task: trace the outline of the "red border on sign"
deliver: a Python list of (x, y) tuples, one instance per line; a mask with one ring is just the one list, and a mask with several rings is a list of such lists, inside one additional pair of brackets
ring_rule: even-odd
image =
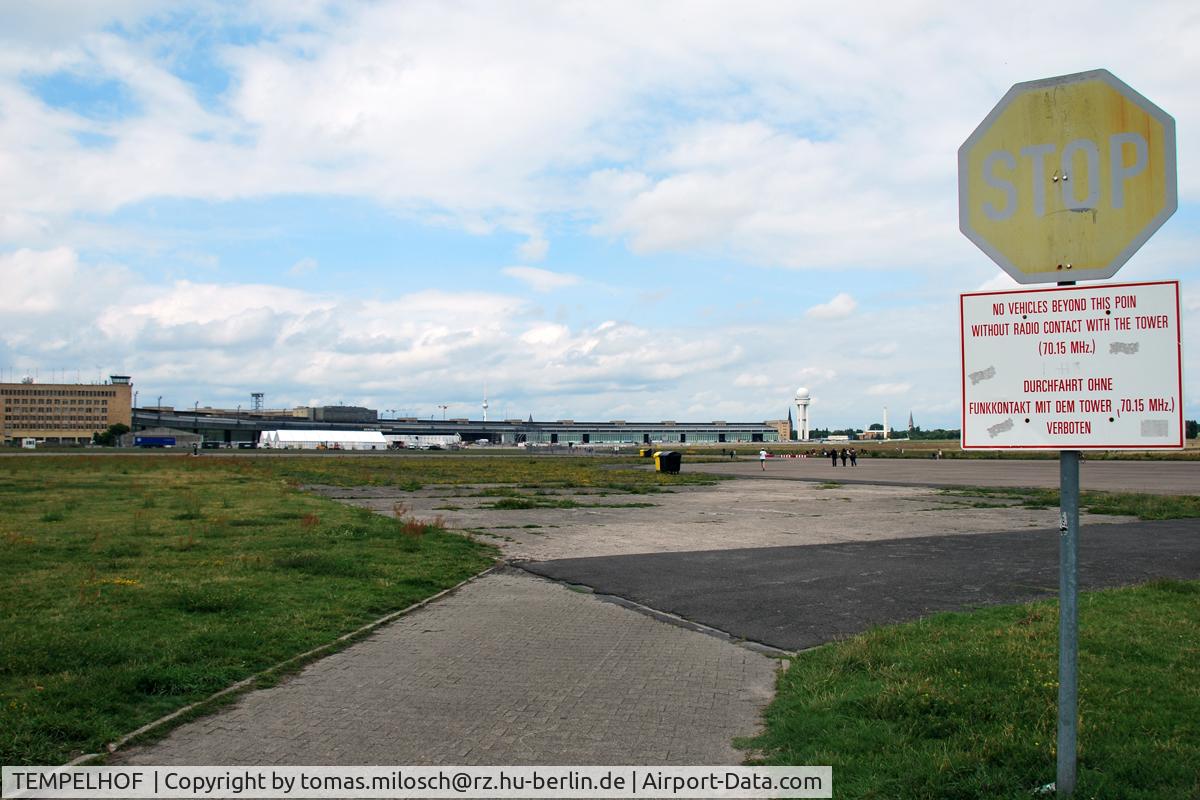
[[(1179, 280), (1062, 286), (1031, 289), (1002, 290), (983, 292), (960, 293), (960, 328), (961, 418), (960, 449), (965, 450), (1048, 450), (1053, 451), (1076, 450), (1136, 450), (1177, 449), (1185, 447), (1182, 368), (1182, 326)], [(1177, 332), (1177, 357), (1179, 436), (1178, 443), (1122, 445), (1118, 444), (1086, 445), (967, 445), (966, 440), (967, 427), (966, 422), (967, 416), (965, 354), (965, 319), (964, 298), (971, 297), (1085, 290), (1091, 288), (1113, 288), (1172, 285), (1175, 290)]]

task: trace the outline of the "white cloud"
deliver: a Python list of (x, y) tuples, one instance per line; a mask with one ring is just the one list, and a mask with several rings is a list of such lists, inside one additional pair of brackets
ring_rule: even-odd
[(540, 261), (544, 259), (549, 250), (549, 243), (542, 235), (533, 235), (518, 247), (517, 252), (521, 259), (527, 261)]
[(45, 313), (55, 311), (68, 300), (66, 296), (77, 282), (79, 269), (77, 255), (69, 248), (61, 247), (50, 251), (42, 252), (23, 249), (9, 255), (0, 255), (0, 276), (5, 290), (0, 295), (0, 308), (7, 312), (20, 312)]
[[(550, 318), (521, 296), (482, 292), (422, 291), (385, 299), (364, 300), (336, 292), (318, 293), (273, 285), (178, 281), (161, 285), (133, 279), (122, 267), (93, 266), (69, 250), (23, 252), (0, 257), (6, 325), (0, 333), (0, 364), (43, 368), (104, 364), (106, 369), (131, 374), (145, 396), (161, 394), (173, 404), (242, 402), (249, 391), (267, 390), (277, 404), (342, 401), (386, 409), (424, 404), (435, 414), (432, 404), (450, 402), (475, 408), (485, 375), (493, 407), (522, 417), (596, 419), (775, 419), (787, 414), (796, 385), (812, 390), (814, 426), (864, 425), (878, 417), (878, 399), (886, 398), (898, 420), (911, 409), (927, 424), (952, 424), (959, 393), (955, 370), (958, 338), (952, 298), (939, 306), (863, 312), (855, 325), (831, 325), (805, 316), (786, 326), (769, 320), (749, 325), (655, 326), (611, 319), (588, 325)], [(880, 330), (920, 359), (888, 360), (870, 354)]]
[(14, 210), (10, 211), (0, 211), (0, 242), (11, 241), (28, 241), (36, 239), (46, 233), (49, 228), (47, 221), (31, 215)]
[(289, 268), (288, 273), (294, 276), (299, 276), (311, 273), (317, 269), (319, 265), (318, 261), (314, 258), (310, 257), (306, 257), (297, 261)]
[(161, 286), (133, 280), (123, 268), (90, 266), (68, 249), (41, 252), (23, 251), (0, 258), (4, 311), (10, 323), (0, 334), (0, 364), (62, 367), (62, 352), (91, 365), (100, 352), (104, 363), (131, 375), (144, 392), (162, 393), (172, 403), (239, 401), (247, 392), (266, 387), (280, 404), (304, 402), (314, 397), (355, 402), (374, 401), (385, 408), (399, 406), (398, 397), (464, 401), (478, 394), (481, 370), (472, 365), (486, 364), (495, 392), (532, 405), (527, 414), (546, 407), (548, 397), (566, 405), (562, 415), (602, 416), (624, 399), (666, 415), (684, 382), (722, 382), (721, 374), (739, 364), (745, 353), (718, 331), (651, 332), (636, 325), (608, 320), (589, 326), (574, 326), (538, 318), (533, 308), (518, 296), (488, 293), (421, 291), (385, 300), (363, 300), (335, 293), (316, 293), (267, 284), (223, 284), (182, 280)]
[[(662, 177), (650, 183), (636, 166), (622, 184), (607, 171), (601, 178), (605, 187), (625, 186), (624, 195), (610, 189), (602, 231), (628, 236), (634, 249), (643, 252), (678, 249), (728, 249), (752, 260), (798, 268), (895, 265), (897, 252), (923, 250), (928, 260), (945, 250), (944, 240), (953, 227), (951, 196), (917, 205), (912, 202), (913, 186), (895, 186), (894, 167), (880, 159), (887, 146), (882, 132), (849, 130), (839, 139), (817, 140), (752, 121), (738, 124), (701, 122), (679, 132), (655, 167)], [(836, 198), (831, 202), (814, 202), (812, 198)]]
[(871, 357), (886, 358), (895, 355), (899, 350), (899, 344), (893, 340), (873, 344), (865, 348), (862, 352), (865, 355)]
[[(1068, 9), (1041, 10), (1043, 24), (1031, 32), (1020, 13), (998, 23), (982, 9), (874, 5), (814, 16), (801, 6), (761, 5), (739, 14), (717, 6), (620, 3), (579, 8), (539, 3), (538, 11), (492, 4), (366, 4), (331, 12), (319, 3), (257, 5), (243, 12), (223, 10), (225, 24), (263, 25), (269, 37), (219, 48), (218, 62), (230, 74), (220, 104), (203, 105), (193, 87), (171, 72), (170, 53), (154, 36), (140, 40), (136, 20), (164, 6), (131, 2), (71, 16), (46, 3), (15, 15), (15, 38), (0, 60), (0, 152), (0, 220), (17, 212), (38, 217), (111, 209), (157, 195), (224, 199), (305, 192), (366, 196), (410, 213), (476, 230), (508, 228), (529, 237), (519, 248), (522, 261), (546, 256), (545, 223), (564, 211), (596, 223), (598, 230), (626, 238), (636, 250), (711, 250), (796, 268), (949, 265), (958, 251), (953, 152), (1013, 81), (1070, 71), (1099, 51), (1119, 54), (1108, 66), (1180, 119), (1180, 152), (1200, 144), (1200, 102), (1187, 79), (1200, 65), (1187, 36), (1196, 29), (1186, 3), (1160, 3), (1130, 19), (1115, 4), (1080, 19)], [(65, 68), (84, 76), (121, 82), (142, 111), (135, 116), (99, 122), (41, 105), (20, 79)], [(112, 146), (96, 151), (77, 142), (77, 131), (111, 137)], [(1200, 179), (1181, 173), (1184, 199), (1200, 194)], [(1160, 56), (1151, 63), (1135, 56), (1149, 45)], [(199, 6), (197, 25), (211, 24), (211, 11)]]
[(108, 0), (103, 3), (83, 3), (58, 0), (48, 0), (35, 4), (12, 3), (5, 6), (5, 24), (0, 30), (0, 39), (9, 44), (27, 44), (34, 42), (43, 47), (70, 43), (82, 35), (117, 24), (127, 26), (136, 25), (141, 18), (158, 11), (168, 9), (172, 4), (166, 0)]
[[(100, 267), (81, 263), (77, 253), (69, 247), (58, 247), (48, 250), (23, 249), (7, 254), (0, 253), (0, 310), (7, 315), (61, 315), (65, 327), (77, 315), (90, 313), (97, 307), (116, 300), (119, 295), (136, 284), (128, 271), (120, 267)], [(0, 327), (0, 335), (21, 336), (21, 324), (10, 324)]]
[(811, 307), (806, 312), (807, 317), (820, 320), (831, 320), (845, 318), (854, 313), (857, 308), (857, 302), (848, 293), (839, 293), (828, 302)]
[(792, 377), (802, 382), (811, 383), (815, 382), (828, 383), (834, 381), (838, 375), (837, 371), (833, 368), (803, 367), (796, 372)]
[(524, 283), (531, 289), (537, 292), (546, 293), (578, 284), (582, 280), (579, 276), (571, 274), (554, 272), (538, 268), (522, 266), (505, 267), (501, 272), (506, 275)]
[(554, 324), (538, 324), (520, 335), (520, 341), (526, 344), (534, 346), (545, 345), (553, 345), (568, 338), (570, 334), (569, 330), (566, 326)]
[(1001, 272), (985, 281), (974, 290), (980, 292), (1020, 290), (1023, 286), (1006, 273)]
[(759, 373), (740, 373), (733, 381), (733, 385), (737, 387), (752, 387), (757, 388), (769, 386), (771, 381), (766, 375)]
[(868, 386), (865, 391), (866, 394), (874, 396), (887, 396), (902, 395), (908, 393), (912, 388), (912, 384), (908, 383), (879, 383)]

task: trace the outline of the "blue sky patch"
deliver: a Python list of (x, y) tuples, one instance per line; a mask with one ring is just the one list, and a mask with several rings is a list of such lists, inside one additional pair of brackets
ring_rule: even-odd
[(102, 122), (114, 121), (138, 115), (142, 109), (135, 96), (124, 83), (110, 78), (94, 78), (66, 71), (51, 74), (27, 76), (23, 82), (32, 92), (48, 106), (73, 113), (85, 118)]

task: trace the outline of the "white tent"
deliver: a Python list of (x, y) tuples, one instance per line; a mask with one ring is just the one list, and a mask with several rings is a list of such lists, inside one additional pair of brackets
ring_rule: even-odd
[(348, 450), (387, 450), (388, 444), (383, 435), (377, 431), (294, 430), (270, 430), (262, 432), (259, 441), (259, 447), (283, 449), (325, 449)]

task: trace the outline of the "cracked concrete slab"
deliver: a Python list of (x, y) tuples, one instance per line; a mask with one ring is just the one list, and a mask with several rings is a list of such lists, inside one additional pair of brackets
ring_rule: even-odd
[[(490, 509), (497, 497), (479, 497), (482, 486), (430, 487), (412, 493), (389, 487), (354, 488), (310, 487), (321, 494), (382, 513), (392, 513), (395, 503), (403, 504), (403, 514), (425, 519), (441, 517), (447, 526), (498, 545), (508, 560), (546, 560), (641, 553), (685, 552), (836, 543), (1044, 528), (1057, 524), (1057, 509), (1026, 509), (999, 498), (949, 496), (934, 488), (741, 479), (696, 487), (681, 486), (668, 493), (641, 495), (611, 494), (604, 496), (567, 490), (542, 495), (588, 504), (580, 508)], [(1131, 518), (1083, 514), (1083, 525), (1128, 522)]]

